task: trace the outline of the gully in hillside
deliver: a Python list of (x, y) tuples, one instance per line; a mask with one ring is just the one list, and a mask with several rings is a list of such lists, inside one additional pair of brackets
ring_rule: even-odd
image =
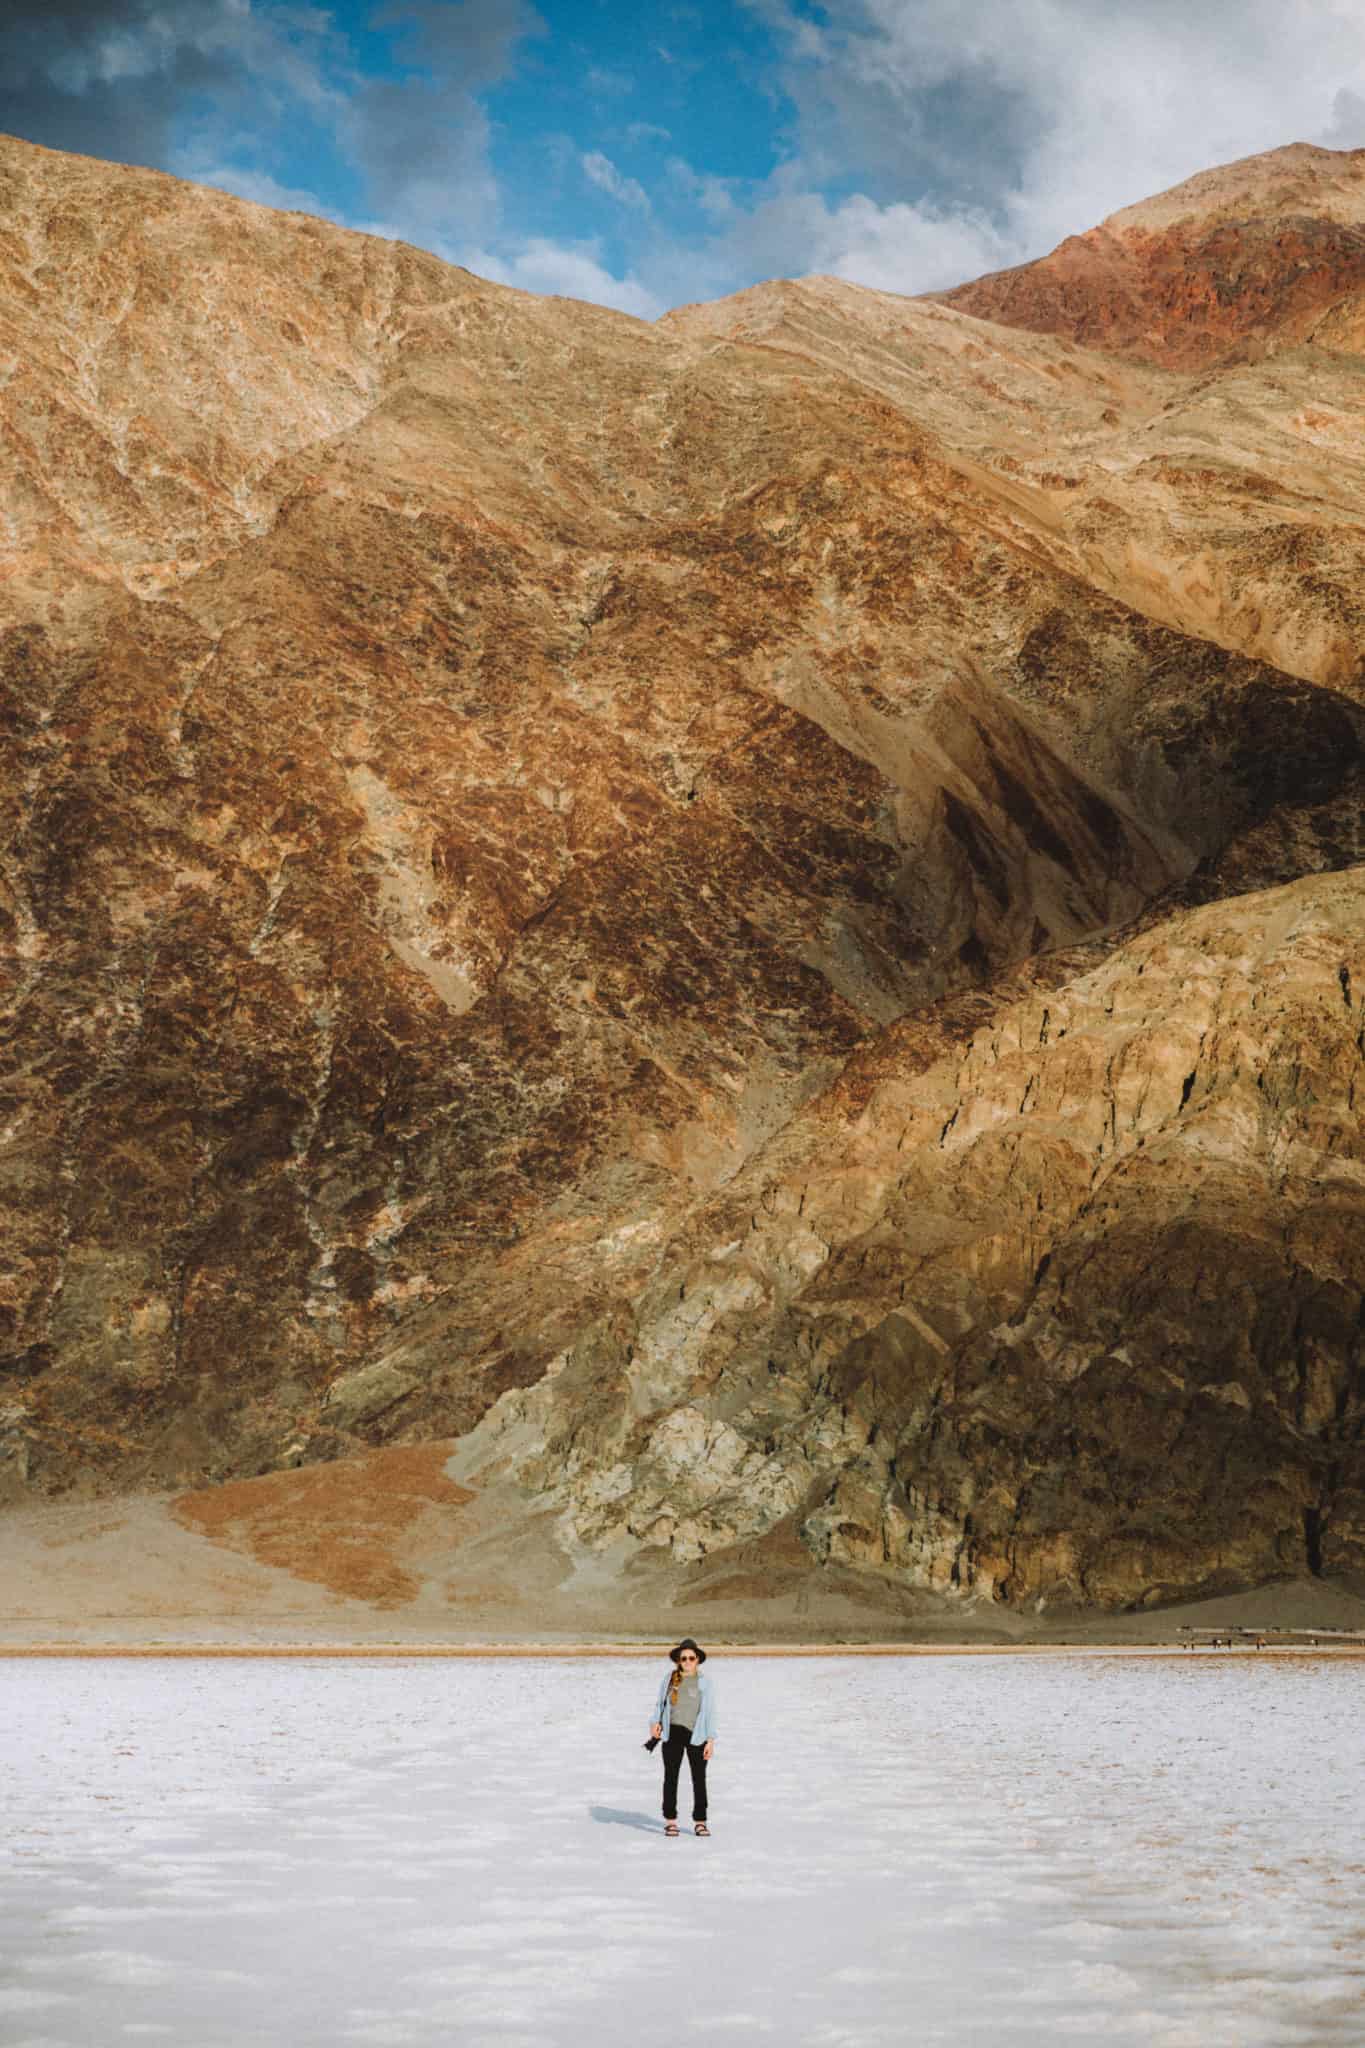
[(662, 1741), (664, 1770), (662, 1809), (667, 1837), (678, 1837), (677, 1792), (683, 1753), (687, 1755), (693, 1790), (693, 1821), (697, 1836), (708, 1837), (706, 1767), (713, 1754), (716, 1723), (714, 1682), (699, 1671), (708, 1654), (689, 1637), (668, 1653), (675, 1669), (662, 1677), (647, 1749)]

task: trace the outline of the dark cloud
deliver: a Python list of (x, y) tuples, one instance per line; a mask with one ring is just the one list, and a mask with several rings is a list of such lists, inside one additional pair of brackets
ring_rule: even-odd
[(498, 193), (489, 158), (489, 123), (476, 95), (509, 74), (518, 44), (544, 27), (532, 8), (519, 0), (400, 0), (379, 10), (374, 25), (395, 31), (395, 57), (409, 69), (405, 76), (368, 82), (354, 93), (342, 121), (351, 156), (363, 175), (378, 223), (418, 240), (487, 233), (497, 224)]
[(280, 143), (290, 137), (299, 115), (314, 121), (363, 187), (374, 225), (421, 240), (486, 232), (497, 219), (497, 192), (488, 157), (489, 126), (477, 96), (509, 72), (520, 41), (543, 26), (524, 0), (390, 0), (372, 19), (392, 37), (395, 75), (368, 79), (358, 74), (344, 39), (321, 10), (259, 0), (0, 0), (0, 128), (46, 146), (174, 170), (243, 189), (270, 189)]
[(54, 0), (7, 0), (0, 12), (0, 129), (46, 146), (163, 168), (173, 168), (176, 123), (188, 114), (206, 128), (277, 112), (286, 101), (316, 104), (327, 98), (317, 61), (328, 27), (326, 16), (306, 10), (272, 10), (240, 5), (233, 0)]
[(0, 15), (0, 129), (46, 146), (150, 165), (166, 164), (173, 114), (189, 95), (214, 94), (233, 84), (237, 68), (227, 50), (209, 50), (202, 33), (206, 9), (188, 8), (185, 20), (170, 31), (150, 0), (126, 0), (121, 6), (105, 0), (57, 0), (54, 6), (12, 0)]
[(485, 233), (495, 224), (498, 204), (497, 186), (488, 157), (488, 122), (474, 97), (413, 82), (375, 81), (356, 92), (344, 115), (344, 132), (351, 158), (363, 174), (374, 227), (420, 241), (454, 232)]
[(951, 194), (958, 206), (991, 208), (1018, 182), (1039, 137), (1040, 111), (1036, 98), (987, 59), (968, 59), (953, 75), (908, 83), (892, 74), (870, 75), (860, 68), (833, 65), (821, 75), (798, 70), (792, 77), (792, 89), (801, 119), (806, 150), (827, 165), (830, 179), (847, 177), (851, 164), (857, 166), (860, 189), (884, 203)]
[(508, 75), (515, 46), (527, 36), (543, 32), (544, 25), (532, 6), (520, 0), (408, 0), (395, 0), (379, 9), (374, 18), (375, 27), (397, 29), (397, 55), (427, 72), (432, 79), (468, 93), (476, 93)]

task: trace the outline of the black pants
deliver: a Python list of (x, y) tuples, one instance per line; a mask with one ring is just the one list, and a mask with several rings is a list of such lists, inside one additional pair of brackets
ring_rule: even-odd
[(690, 1767), (693, 1795), (692, 1817), (694, 1822), (704, 1822), (707, 1817), (706, 1763), (703, 1745), (690, 1743), (691, 1729), (671, 1725), (669, 1733), (663, 1745), (664, 1776), (662, 1813), (665, 1820), (676, 1820), (678, 1787), (682, 1759), (685, 1752)]

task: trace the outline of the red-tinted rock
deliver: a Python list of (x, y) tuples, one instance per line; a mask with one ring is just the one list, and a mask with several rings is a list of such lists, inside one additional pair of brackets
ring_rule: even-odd
[(1303, 343), (1357, 355), (1365, 342), (1365, 150), (1335, 151), (1297, 145), (1202, 174), (1152, 201), (1123, 210), (1089, 232), (1069, 238), (1048, 256), (935, 295), (941, 302), (981, 318), (1151, 363), (1184, 370), (1250, 360)]

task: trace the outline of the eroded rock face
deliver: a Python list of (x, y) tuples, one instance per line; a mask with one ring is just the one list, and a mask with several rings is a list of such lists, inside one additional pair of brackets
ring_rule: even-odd
[(5, 585), (6, 1234), (0, 1484), (6, 1496), (192, 1486), (456, 1437), (458, 1475), (517, 1517), (554, 1517), (562, 1556), (590, 1575), (689, 1571), (697, 1594), (825, 1569), (884, 1597), (1124, 1603), (1287, 1571), (1360, 1567), (1358, 1186), (1360, 669), (1358, 374), (1322, 350), (1197, 378), (1119, 361), (944, 308), (813, 279), (643, 323), (489, 285), (420, 254), (158, 178), (3, 143)]
[(560, 1504), (569, 1541), (595, 1548), (627, 1538), (699, 1568), (692, 1591), (700, 1598), (738, 1545), (795, 1534), (810, 1553), (934, 1592), (1118, 1606), (1297, 1573), (1365, 1569), (1365, 1323), (1364, 1160), (1358, 1102), (1365, 1059), (1365, 900), (1350, 873), (1163, 917), (1099, 957), (1055, 956), (1015, 990), (950, 1001), (892, 1028), (695, 1219), (671, 1271), (624, 1322), (603, 1326), (536, 1388), (503, 1398), (461, 1451), (463, 1473), (515, 1474), (528, 1491)]

